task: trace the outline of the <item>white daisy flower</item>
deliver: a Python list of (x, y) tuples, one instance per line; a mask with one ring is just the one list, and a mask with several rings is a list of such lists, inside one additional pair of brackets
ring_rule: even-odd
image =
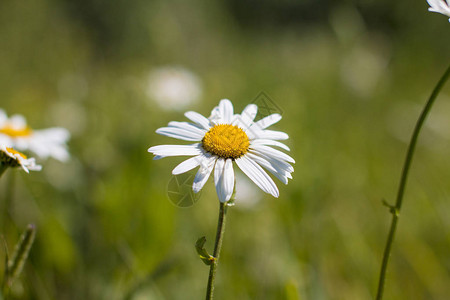
[(447, 1), (449, 0), (427, 0), (427, 1), (430, 6), (428, 9), (429, 11), (433, 12), (440, 13), (449, 17), (450, 17), (450, 2)]
[(11, 148), (1, 145), (0, 148), (0, 163), (5, 166), (10, 167), (21, 167), (25, 172), (29, 173), (30, 170), (35, 171), (39, 171), (43, 168), (39, 165), (36, 165), (34, 158), (28, 158), (22, 153)]
[(254, 123), (258, 107), (254, 104), (249, 104), (240, 115), (233, 112), (233, 104), (226, 99), (220, 101), (219, 105), (212, 110), (211, 116), (207, 118), (193, 111), (186, 112), (185, 116), (193, 122), (170, 122), (168, 127), (159, 128), (156, 132), (163, 135), (187, 141), (195, 141), (196, 143), (189, 145), (163, 145), (151, 147), (147, 150), (154, 154), (156, 159), (172, 156), (195, 156), (184, 161), (175, 167), (172, 172), (174, 175), (183, 173), (200, 166), (193, 183), (193, 192), (199, 192), (206, 182), (214, 169), (214, 181), (219, 199), (222, 203), (230, 200), (234, 189), (235, 177), (233, 169), (233, 161), (260, 189), (278, 198), (279, 192), (273, 180), (262, 167), (286, 184), (292, 177), (293, 168), (290, 163), (295, 163), (294, 159), (284, 153), (269, 146), (275, 146), (290, 151), (286, 145), (276, 140), (288, 140), (288, 135), (284, 132), (268, 130), (266, 128), (278, 122), (282, 116), (278, 114), (272, 114)]
[(66, 144), (70, 136), (69, 132), (64, 128), (58, 127), (40, 130), (34, 130), (27, 126), (25, 118), (21, 115), (14, 115), (9, 118), (5, 112), (0, 109), (0, 144), (9, 147), (17, 149), (21, 151), (29, 150), (33, 152), (38, 156), (45, 159), (45, 158), (52, 157), (61, 161), (66, 161), (69, 157), (69, 155)]
[(190, 105), (196, 102), (200, 99), (202, 92), (201, 83), (199, 78), (195, 74), (188, 70), (180, 67), (163, 67), (152, 71), (149, 77), (146, 92), (147, 96), (152, 100), (158, 103), (160, 107), (166, 110), (183, 110)]

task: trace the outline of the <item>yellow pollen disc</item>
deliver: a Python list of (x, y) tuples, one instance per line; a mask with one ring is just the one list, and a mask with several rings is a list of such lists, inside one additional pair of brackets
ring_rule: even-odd
[(16, 129), (10, 126), (6, 125), (5, 127), (1, 128), (0, 129), (0, 133), (5, 134), (12, 137), (21, 137), (30, 136), (32, 132), (31, 128), (27, 127), (20, 129)]
[(250, 144), (249, 139), (246, 133), (240, 128), (236, 126), (227, 124), (219, 124), (211, 128), (205, 135), (202, 140), (202, 145), (205, 150), (220, 157), (227, 158), (231, 158), (235, 159), (240, 157), (245, 154), (248, 150)]
[(8, 152), (15, 155), (16, 154), (17, 154), (22, 157), (22, 158), (27, 159), (27, 156), (22, 153), (11, 148), (7, 148), (9, 147), (6, 148)]

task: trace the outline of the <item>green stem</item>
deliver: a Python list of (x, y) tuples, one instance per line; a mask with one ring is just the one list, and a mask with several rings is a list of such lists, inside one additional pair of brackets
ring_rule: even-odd
[(224, 203), (220, 203), (220, 208), (218, 222), (216, 237), (215, 246), (213, 255), (214, 259), (210, 267), (206, 296), (206, 300), (209, 300), (213, 298), (214, 286), (215, 277), (220, 254), (221, 247), (222, 245), (223, 237), (225, 230), (226, 217), (227, 205)]
[(395, 206), (391, 207), (392, 218), (391, 225), (384, 252), (380, 274), (376, 299), (381, 300), (383, 295), (386, 273), (392, 246), (394, 240), (404, 194), (410, 167), (419, 134), (432, 106), (440, 91), (450, 76), (450, 65), (435, 87), (421, 114), (415, 126), (408, 148), (402, 172), (399, 186)]

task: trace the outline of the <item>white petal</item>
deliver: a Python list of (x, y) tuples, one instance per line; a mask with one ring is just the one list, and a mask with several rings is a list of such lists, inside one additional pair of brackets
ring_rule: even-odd
[(245, 124), (243, 119), (242, 119), (241, 115), (237, 114), (235, 114), (231, 123), (231, 125), (234, 125), (239, 127), (240, 128), (244, 129), (244, 132), (246, 128), (251, 128), (246, 124)]
[(226, 198), (226, 194), (224, 188), (223, 181), (223, 177), (225, 162), (224, 158), (219, 158), (216, 162), (215, 168), (214, 171), (214, 180), (217, 194), (220, 202), (225, 202), (224, 199)]
[(219, 111), (221, 119), (222, 122), (225, 123), (230, 124), (232, 120), (233, 116), (233, 106), (230, 100), (226, 99), (222, 99), (219, 104)]
[(26, 159), (21, 158), (18, 154), (17, 157), (23, 170), (29, 173), (29, 170), (34, 171), (39, 171), (43, 168), (42, 167), (41, 165), (37, 165), (35, 164), (35, 160), (34, 158)]
[(230, 123), (232, 125), (233, 125), (237, 126), (241, 128), (246, 127), (242, 124), (243, 123), (239, 121), (241, 121), (241, 117), (240, 114), (234, 114)]
[(182, 122), (172, 121), (168, 123), (169, 128), (170, 127), (174, 127), (187, 130), (194, 131), (200, 133), (204, 133), (208, 131), (201, 126), (197, 124), (186, 122)]
[(203, 161), (202, 162), (198, 171), (194, 179), (193, 188), (194, 193), (198, 193), (203, 187), (204, 185), (207, 181), (214, 167), (217, 157), (215, 156), (209, 156), (208, 158)]
[(214, 107), (208, 119), (210, 123), (210, 124), (215, 125), (222, 123), (222, 119), (219, 107), (217, 106), (215, 107)]
[(17, 114), (10, 117), (9, 121), (11, 125), (14, 129), (21, 129), (25, 128), (27, 124), (26, 123), (26, 119), (21, 115)]
[(206, 158), (204, 154), (202, 154), (188, 159), (182, 162), (173, 169), (172, 174), (175, 175), (181, 174), (193, 169), (201, 164)]
[(442, 0), (443, 1), (439, 1), (439, 5), (443, 8), (448, 8), (449, 6), (448, 1)]
[(70, 137), (69, 131), (64, 128), (57, 127), (41, 130), (34, 130), (31, 136), (23, 137), (19, 137), (15, 138), (14, 143), (15, 143), (14, 147), (16, 147), (20, 150), (30, 150), (40, 157), (46, 159), (44, 158), (52, 157), (58, 160), (63, 161), (67, 161), (70, 157), (67, 147), (66, 143)]
[(219, 158), (216, 163), (214, 176), (216, 189), (220, 202), (224, 203), (230, 199), (233, 193), (234, 183), (234, 175), (232, 163), (232, 159), (227, 159)]
[(53, 158), (58, 160), (62, 162), (65, 162), (69, 160), (70, 156), (69, 152), (66, 145), (55, 145), (49, 148), (49, 157), (53, 157)]
[(287, 135), (288, 134), (281, 131), (267, 130), (256, 131), (255, 134), (256, 138), (260, 139), (279, 140), (286, 140), (290, 137)]
[(281, 168), (277, 164), (273, 164), (266, 159), (260, 156), (251, 153), (247, 153), (246, 155), (253, 160), (269, 171), (281, 181), (285, 184), (289, 183), (288, 182), (287, 178), (291, 177), (289, 172)]
[(14, 146), (14, 142), (12, 138), (10, 136), (3, 134), (0, 133), (0, 145), (3, 145), (7, 147), (12, 147)]
[(156, 133), (170, 137), (188, 141), (199, 141), (203, 138), (204, 134), (205, 133), (199, 133), (194, 131), (173, 127), (163, 127), (156, 130)]
[(252, 146), (252, 149), (256, 151), (267, 155), (273, 157), (284, 160), (288, 162), (295, 163), (295, 161), (293, 158), (286, 154), (278, 150), (272, 148), (268, 146), (255, 144), (255, 145)]
[(278, 168), (287, 172), (293, 172), (294, 170), (293, 166), (291, 165), (287, 162), (283, 160), (276, 157), (270, 156), (260, 152), (254, 150), (250, 150), (249, 153), (251, 153), (261, 157), (265, 159), (271, 163), (273, 165), (277, 165), (277, 169)]
[(284, 144), (280, 142), (274, 140), (266, 139), (256, 139), (252, 141), (251, 140), (251, 145), (267, 145), (276, 146), (288, 151), (290, 151), (290, 148)]
[(45, 134), (46, 139), (52, 141), (60, 143), (64, 143), (68, 141), (70, 137), (70, 133), (67, 129), (60, 127), (53, 127), (55, 128), (51, 128), (40, 130), (36, 130), (33, 132), (35, 135), (39, 135), (44, 136)]
[(200, 145), (201, 144), (197, 143), (196, 144), (188, 145), (164, 145), (154, 146), (148, 149), (148, 152), (150, 152), (156, 156), (165, 156), (163, 157), (172, 156), (183, 156), (198, 155), (202, 153), (200, 149)]
[(226, 199), (224, 200), (226, 201), (230, 200), (234, 190), (235, 178), (235, 176), (233, 168), (233, 160), (231, 159), (227, 159), (225, 163), (225, 167), (223, 176), (224, 186), (225, 191), (227, 195)]
[(257, 163), (245, 156), (243, 156), (235, 160), (240, 169), (259, 187), (265, 192), (277, 197), (279, 196), (279, 192), (277, 187), (273, 181), (269, 176)]
[(184, 114), (188, 119), (189, 119), (202, 127), (207, 130), (209, 130), (211, 127), (210, 121), (205, 117), (198, 113), (193, 111), (189, 111)]
[(253, 121), (255, 118), (258, 110), (257, 105), (253, 104), (248, 104), (244, 109), (241, 115), (240, 114), (241, 121), (245, 126), (245, 128), (249, 127), (252, 125)]
[(20, 166), (26, 173), (30, 173), (29, 172), (28, 168), (23, 164), (20, 164)]
[(262, 119), (259, 120), (252, 125), (252, 127), (256, 130), (260, 129), (261, 130), (271, 126), (272, 125), (280, 121), (282, 117), (281, 116), (280, 114), (272, 114), (268, 116), (267, 116)]
[(450, 16), (450, 9), (448, 1), (440, 0), (427, 0), (428, 3), (431, 7), (427, 9), (432, 12), (440, 13), (445, 15)]
[(250, 139), (264, 139), (281, 140), (285, 140), (289, 138), (289, 136), (285, 133), (280, 131), (264, 130), (257, 130), (253, 127), (250, 127), (246, 132)]

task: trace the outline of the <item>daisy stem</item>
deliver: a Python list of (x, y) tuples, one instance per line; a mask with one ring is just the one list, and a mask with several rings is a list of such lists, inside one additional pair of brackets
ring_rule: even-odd
[(220, 207), (216, 237), (214, 250), (213, 255), (214, 259), (210, 267), (206, 296), (206, 300), (209, 300), (213, 298), (214, 286), (215, 277), (221, 249), (224, 234), (225, 230), (226, 217), (227, 205), (224, 203), (220, 202)]
[(442, 88), (450, 76), (450, 65), (435, 87), (430, 97), (425, 105), (421, 114), (418, 119), (411, 137), (401, 175), (395, 206), (390, 206), (392, 215), (392, 219), (390, 228), (385, 247), (381, 268), (376, 299), (381, 300), (383, 295), (386, 273), (390, 255), (392, 246), (394, 240), (399, 217), (408, 176), (411, 163), (419, 134), (434, 102)]

